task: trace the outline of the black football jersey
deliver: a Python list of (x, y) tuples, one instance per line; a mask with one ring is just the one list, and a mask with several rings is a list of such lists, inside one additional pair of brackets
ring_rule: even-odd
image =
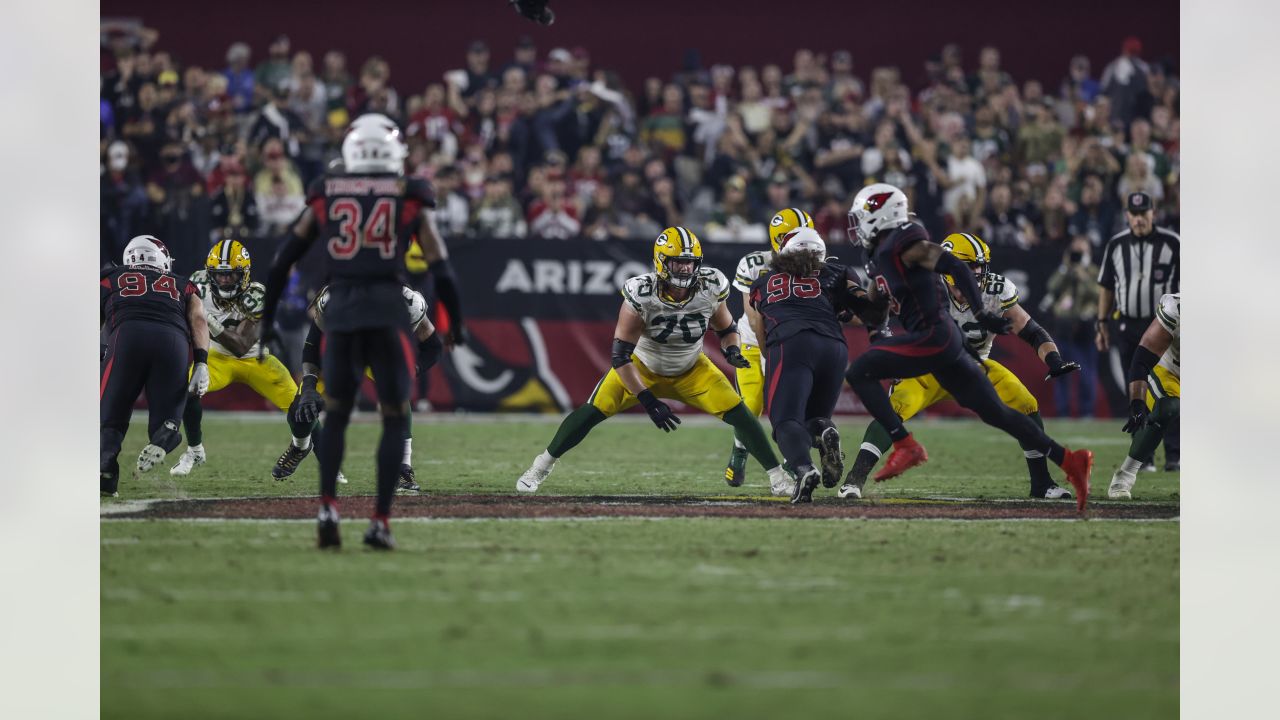
[(422, 209), (436, 207), (434, 191), (424, 178), (408, 178), (394, 174), (342, 174), (319, 177), (309, 188), (307, 202), (318, 224), (318, 239), (323, 245), (331, 296), (326, 316), (326, 329), (338, 331), (389, 325), (408, 325), (408, 315), (400, 289), (404, 283), (404, 254), (419, 225)]
[(749, 299), (752, 305), (762, 317), (765, 331), (764, 346), (773, 346), (803, 331), (810, 331), (844, 342), (844, 335), (836, 317), (838, 312), (852, 308), (855, 301), (846, 281), (853, 279), (848, 269), (839, 263), (827, 262), (816, 276), (802, 278), (768, 269), (752, 283)]
[(941, 275), (919, 267), (907, 268), (901, 260), (902, 253), (917, 242), (930, 240), (927, 231), (919, 224), (911, 223), (891, 231), (876, 245), (866, 269), (879, 291), (888, 296), (890, 311), (898, 316), (904, 328), (910, 332), (926, 330), (942, 324), (954, 324), (947, 311), (947, 291)]
[(147, 322), (170, 326), (189, 335), (190, 330), (186, 315), (189, 296), (198, 294), (197, 288), (188, 278), (148, 268), (127, 266), (112, 268), (102, 273), (100, 281), (100, 310), (108, 331), (116, 330), (123, 322)]

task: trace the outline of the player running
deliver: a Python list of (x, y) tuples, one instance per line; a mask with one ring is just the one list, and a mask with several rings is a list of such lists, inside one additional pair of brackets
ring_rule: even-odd
[(677, 399), (731, 424), (751, 454), (766, 467), (773, 495), (790, 495), (795, 483), (787, 476), (759, 422), (720, 371), (702, 351), (704, 335), (709, 327), (718, 334), (726, 361), (738, 368), (751, 365), (741, 352), (739, 332), (725, 302), (730, 291), (728, 281), (718, 269), (702, 267), (703, 253), (698, 237), (684, 227), (669, 227), (656, 239), (653, 252), (654, 272), (628, 279), (622, 286), (623, 299), (612, 347), (612, 369), (600, 380), (588, 401), (566, 417), (547, 448), (517, 480), (517, 491), (534, 493), (553, 469), (558, 459), (584, 439), (591, 429), (616, 413), (641, 403), (657, 427), (670, 433), (681, 421), (660, 398)]
[(330, 298), (325, 311), (326, 334), (324, 366), (326, 420), (321, 431), (317, 454), (320, 466), (321, 506), (318, 518), (318, 547), (340, 548), (339, 517), (335, 486), (345, 450), (345, 435), (364, 368), (369, 367), (376, 384), (383, 427), (377, 450), (377, 502), (363, 543), (373, 548), (390, 550), (395, 545), (388, 521), (395, 493), (403, 440), (408, 433), (410, 380), (414, 362), (409, 337), (409, 316), (402, 293), (403, 252), (414, 232), (431, 263), (446, 259), (430, 211), (435, 205), (434, 193), (425, 179), (402, 177), (407, 150), (396, 124), (379, 116), (356, 120), (342, 145), (345, 174), (321, 176), (308, 192), (308, 202), (271, 267), (263, 313), (264, 343), (274, 334), (273, 317), (290, 269), (318, 237), (324, 239)]
[[(821, 478), (829, 488), (837, 484), (844, 467), (839, 435), (830, 418), (839, 396), (848, 359), (848, 348), (836, 314), (840, 312), (864, 312), (872, 304), (863, 290), (850, 281), (846, 267), (826, 260), (826, 244), (813, 228), (801, 227), (783, 235), (768, 267), (751, 285), (747, 314), (756, 338), (764, 338), (768, 364), (766, 401), (775, 439), (797, 479), (791, 503), (808, 502)], [(815, 443), (821, 452), (822, 472), (812, 464), (810, 448)]]
[[(324, 316), (329, 300), (328, 288), (324, 287), (313, 301), (313, 320), (303, 346), (302, 359), (303, 376), (302, 389), (288, 409), (289, 421), (300, 424), (315, 423), (323, 407), (322, 389), (319, 382), (324, 331)], [(410, 315), (410, 326), (417, 342), (417, 366), (415, 377), (435, 366), (444, 348), (435, 327), (428, 318), (427, 305), (423, 295), (406, 285), (401, 290)], [(397, 482), (397, 490), (419, 492), (422, 488), (417, 484), (412, 462), (412, 436), (410, 431), (404, 438), (404, 449)], [(272, 475), (287, 476), (293, 473), (307, 452), (292, 444), (279, 459)], [(366, 376), (372, 377), (370, 369), (365, 368)], [(339, 483), (346, 482), (339, 472)]]
[[(968, 266), (981, 290), (983, 311), (1004, 317), (1012, 323), (1012, 331), (1031, 346), (1048, 367), (1047, 379), (1061, 376), (1079, 369), (1079, 364), (1064, 361), (1048, 332), (1032, 319), (1019, 303), (1018, 289), (1010, 279), (989, 271), (991, 255), (989, 246), (978, 236), (966, 233), (953, 233), (944, 240), (941, 247)], [(994, 335), (977, 322), (975, 309), (969, 305), (954, 278), (944, 275), (948, 288), (948, 309), (1001, 401), (1010, 407), (1028, 416), (1043, 429), (1036, 398), (1012, 372), (990, 357)], [(950, 396), (931, 373), (917, 377), (903, 379), (892, 386), (889, 397), (894, 412), (904, 421)], [(887, 430), (876, 420), (866, 430), (860, 451), (838, 496), (844, 498), (860, 498), (868, 475), (891, 443)], [(1050, 499), (1071, 499), (1070, 491), (1057, 485), (1050, 475), (1044, 454), (1038, 448), (1023, 446), (1030, 475), (1030, 497)]]
[(1178, 416), (1180, 409), (1180, 293), (1162, 295), (1154, 320), (1142, 336), (1129, 369), (1131, 407), (1130, 416), (1123, 429), (1133, 435), (1128, 455), (1113, 475), (1108, 491), (1108, 497), (1114, 499), (1129, 499), (1143, 461), (1136, 458), (1150, 458), (1169, 424)]
[[(767, 269), (772, 257), (780, 250), (779, 239), (800, 227), (814, 228), (812, 218), (805, 212), (796, 208), (785, 208), (774, 214), (769, 225), (771, 251), (760, 250), (749, 253), (739, 260), (733, 281), (733, 287), (742, 292), (744, 312), (737, 322), (741, 341), (742, 354), (750, 363), (749, 367), (735, 368), (735, 387), (750, 412), (758, 418), (764, 410), (764, 380), (765, 370), (759, 342), (748, 320), (750, 285)], [(748, 455), (746, 447), (735, 433), (733, 448), (725, 472), (725, 480), (730, 486), (737, 487), (745, 481)]]
[[(251, 258), (247, 249), (237, 240), (221, 240), (213, 246), (206, 259), (205, 268), (193, 274), (191, 279), (201, 297), (210, 335), (209, 369), (210, 379), (208, 392), (216, 392), (235, 382), (247, 385), (282, 411), (286, 411), (297, 392), (297, 386), (287, 368), (274, 356), (267, 353), (262, 361), (257, 361), (265, 286), (251, 280)], [(182, 419), (189, 446), (169, 472), (172, 476), (185, 476), (208, 460), (202, 441), (202, 406), (200, 397), (192, 395), (187, 400)], [(288, 419), (292, 436), (291, 450), (296, 449), (303, 457), (311, 451), (314, 423), (299, 424), (290, 415)], [(273, 472), (273, 477), (280, 480), (287, 476)]]
[[(172, 260), (164, 244), (151, 235), (135, 236), (125, 248), (122, 267), (111, 268), (100, 277), (100, 316), (109, 336), (100, 377), (100, 491), (106, 496), (118, 495), (119, 470), (118, 455), (127, 432), (134, 402), (145, 387), (148, 403), (148, 442), (137, 459), (137, 471), (147, 472), (180, 443), (179, 427), (188, 390), (202, 396), (209, 385), (208, 360), (209, 337), (202, 304), (195, 286), (187, 279), (170, 273)], [(194, 364), (188, 381), (188, 357), (194, 346)]]
[(950, 275), (970, 308), (983, 308), (973, 315), (977, 327), (994, 334), (1009, 333), (1011, 321), (984, 308), (982, 293), (971, 271), (956, 257), (929, 239), (923, 227), (909, 220), (906, 196), (898, 187), (878, 182), (858, 191), (849, 214), (849, 233), (868, 250), (868, 274), (875, 279), (876, 292), (885, 296), (904, 327), (905, 334), (877, 341), (851, 365), (845, 377), (870, 412), (886, 428), (894, 449), (876, 480), (892, 478), (926, 461), (927, 453), (903, 425), (880, 381), (889, 378), (909, 378), (929, 374), (964, 407), (974, 410), (985, 423), (998, 427), (1016, 438), (1023, 447), (1037, 450), (1062, 467), (1076, 492), (1078, 512), (1085, 512), (1093, 454), (1087, 450), (1069, 451), (1049, 437), (1033, 420), (1002, 403), (990, 381), (967, 350), (959, 328), (947, 311), (947, 288), (937, 275)]

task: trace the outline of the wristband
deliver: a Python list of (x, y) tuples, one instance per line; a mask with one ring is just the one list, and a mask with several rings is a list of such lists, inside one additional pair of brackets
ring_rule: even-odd
[(208, 360), (208, 351), (205, 349), (197, 348), (193, 350), (194, 362), (197, 363), (202, 363), (207, 364)]
[(656, 404), (659, 401), (650, 389), (646, 388), (636, 395), (637, 398), (644, 407), (649, 408)]
[(718, 337), (722, 339), (729, 335), (729, 334), (738, 332), (738, 327), (736, 322), (731, 322), (729, 326), (721, 330), (715, 330)]
[(1063, 363), (1060, 353), (1057, 351), (1052, 351), (1047, 353), (1044, 359), (1046, 366), (1050, 368), (1055, 368), (1060, 367)]

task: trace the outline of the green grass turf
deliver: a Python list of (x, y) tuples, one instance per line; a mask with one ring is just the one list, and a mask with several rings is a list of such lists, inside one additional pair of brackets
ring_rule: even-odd
[[(307, 522), (110, 521), (102, 523), (101, 697), (103, 718), (562, 717), (1158, 718), (1178, 713), (1178, 524), (1174, 522), (981, 522), (628, 519), (590, 522), (555, 521), (401, 522), (395, 527), (402, 549), (383, 555), (350, 548), (335, 556), (312, 550), (313, 526)], [(345, 540), (357, 543), (362, 523), (351, 522)]]
[[(761, 465), (751, 461), (745, 486), (735, 489), (724, 484), (723, 473), (732, 440), (729, 426), (692, 417), (674, 433), (662, 434), (641, 416), (614, 418), (597, 427), (582, 444), (564, 456), (539, 492), (555, 494), (696, 494), (758, 495), (769, 491)], [(130, 468), (145, 441), (145, 424), (133, 423), (121, 457), (121, 499), (290, 495), (318, 495), (317, 466), (314, 456), (307, 458), (292, 479), (273, 482), (269, 471), (289, 440), (284, 420), (264, 414), (270, 421), (246, 421), (207, 413), (203, 440), (210, 460), (186, 478), (173, 478), (167, 472), (185, 445), (169, 455), (164, 466), (134, 479)], [(414, 463), (420, 484), (429, 490), (447, 492), (514, 492), (515, 480), (556, 433), (556, 422), (535, 418), (486, 419), (473, 417), (455, 422), (448, 418), (415, 424)], [(937, 495), (988, 498), (1024, 498), (1030, 487), (1022, 452), (1013, 439), (974, 420), (913, 421), (910, 426), (930, 453), (930, 463), (892, 481), (869, 487), (872, 496), (908, 496)], [(1092, 496), (1103, 501), (1110, 476), (1127, 452), (1129, 436), (1120, 431), (1120, 421), (1048, 421), (1047, 430), (1068, 447), (1090, 447), (1096, 454)], [(378, 425), (371, 423), (352, 424), (343, 468), (351, 483), (340, 487), (340, 494), (373, 494), (375, 487), (373, 467)], [(1134, 500), (1177, 501), (1179, 473), (1142, 473), (1134, 492)], [(863, 418), (838, 419), (849, 464), (853, 462), (866, 424)], [(819, 489), (816, 498), (830, 497), (835, 491)], [(1052, 475), (1062, 481), (1061, 471), (1051, 466)]]

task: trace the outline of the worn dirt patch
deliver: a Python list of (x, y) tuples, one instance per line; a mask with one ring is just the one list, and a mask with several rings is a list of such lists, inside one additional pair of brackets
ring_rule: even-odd
[[(397, 497), (393, 514), (398, 517), (451, 518), (561, 518), (608, 517), (723, 517), (812, 519), (837, 518), (868, 519), (945, 519), (968, 520), (1016, 519), (1070, 519), (1076, 517), (1073, 501), (998, 501), (897, 498), (848, 502), (825, 497), (809, 505), (790, 505), (785, 498), (640, 496), (523, 496), (492, 494), (426, 494)], [(110, 513), (111, 518), (156, 519), (308, 519), (316, 516), (317, 499), (306, 497), (179, 500), (158, 501), (134, 510)], [(1177, 503), (1091, 503), (1089, 517), (1103, 519), (1174, 519), (1180, 515)], [(340, 508), (345, 517), (363, 517), (373, 512), (372, 496), (342, 497)]]

